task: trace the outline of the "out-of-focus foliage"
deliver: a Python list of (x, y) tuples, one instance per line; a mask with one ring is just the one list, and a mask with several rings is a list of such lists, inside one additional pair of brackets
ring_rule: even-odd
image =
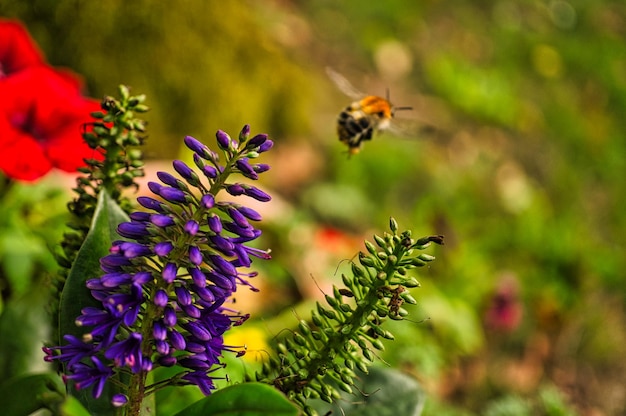
[[(274, 224), (265, 234), (274, 257), (258, 280), (264, 303), (249, 307), (270, 314), (283, 306), (287, 311), (276, 319), (296, 325), (290, 306), (302, 298), (320, 297), (347, 262), (361, 247), (362, 238), (383, 228), (391, 214), (416, 235), (445, 234), (446, 246), (436, 249), (437, 262), (418, 276), (423, 287), (411, 291), (420, 304), (410, 310), (417, 323), (390, 345), (385, 360), (418, 377), (429, 392), (425, 415), (505, 414), (506, 409), (567, 415), (574, 407), (582, 414), (619, 414), (624, 412), (626, 336), (626, 181), (626, 122), (626, 5), (621, 1), (423, 1), (347, 2), (325, 1), (243, 2), (191, 1), (183, 3), (136, 1), (81, 2), (76, 1), (6, 1), (0, 4), (0, 14), (22, 19), (54, 65), (66, 65), (86, 76), (92, 95), (98, 97), (124, 83), (151, 97), (149, 152), (156, 156), (172, 156), (183, 134), (209, 139), (217, 127), (234, 131), (247, 122), (276, 139), (276, 155), (265, 183), (283, 196), (272, 203)], [(414, 106), (414, 112), (397, 115), (438, 127), (435, 135), (416, 140), (383, 134), (366, 143), (361, 153), (349, 159), (335, 137), (336, 114), (350, 102), (324, 77), (326, 65), (340, 71), (363, 91), (383, 96), (388, 86), (394, 104)], [(255, 297), (240, 292), (236, 304), (244, 310)]]

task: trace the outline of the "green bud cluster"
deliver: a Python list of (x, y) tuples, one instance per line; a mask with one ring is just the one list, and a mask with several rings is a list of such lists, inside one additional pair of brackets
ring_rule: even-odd
[[(97, 202), (99, 192), (105, 189), (116, 202), (129, 214), (132, 209), (132, 203), (121, 194), (125, 188), (136, 187), (135, 179), (144, 176), (142, 151), (138, 150), (145, 140), (145, 121), (136, 117), (135, 113), (143, 113), (149, 110), (143, 103), (145, 95), (131, 96), (128, 88), (120, 85), (119, 90), (120, 99), (106, 96), (101, 103), (101, 111), (92, 113), (93, 122), (83, 126), (83, 139), (94, 152), (94, 157), (85, 160), (86, 166), (80, 169), (76, 187), (72, 189), (77, 196), (67, 205), (71, 215), (68, 227), (72, 230), (64, 234), (60, 252), (55, 253), (56, 260), (61, 267), (59, 274), (55, 279), (53, 286), (60, 293), (75, 258), (88, 233)], [(56, 316), (55, 306), (52, 305), (52, 316)]]
[(407, 275), (408, 270), (423, 266), (433, 260), (433, 256), (413, 252), (427, 248), (431, 242), (443, 244), (443, 236), (431, 236), (413, 240), (410, 231), (398, 232), (398, 223), (392, 218), (390, 222), (391, 233), (374, 236), (374, 242), (365, 241), (366, 253), (359, 252), (358, 261), (351, 264), (351, 275), (342, 275), (344, 287), (333, 287), (333, 293), (325, 296), (326, 306), (318, 302), (309, 322), (303, 320), (299, 322), (298, 328), (276, 345), (277, 356), (269, 359), (261, 373), (256, 375), (257, 380), (271, 383), (302, 407), (307, 415), (316, 415), (315, 410), (306, 404), (307, 399), (316, 397), (331, 403), (340, 397), (339, 389), (352, 394), (356, 376), (355, 369), (367, 374), (368, 367), (376, 356), (375, 350), (384, 350), (383, 339), (394, 340), (393, 334), (382, 327), (386, 319), (401, 320), (409, 314), (401, 305), (405, 304), (416, 304), (415, 300), (406, 289), (419, 286), (417, 280)]

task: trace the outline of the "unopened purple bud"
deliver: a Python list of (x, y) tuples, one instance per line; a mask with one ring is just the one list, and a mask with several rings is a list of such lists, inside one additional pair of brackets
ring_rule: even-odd
[(221, 233), (222, 229), (222, 223), (220, 217), (212, 213), (208, 216), (207, 222), (208, 222), (209, 229), (213, 232), (217, 234)]
[(148, 209), (156, 211), (161, 213), (165, 213), (167, 210), (162, 202), (159, 201), (153, 198), (144, 196), (141, 196), (137, 198), (137, 202), (142, 206)]
[(248, 138), (250, 134), (250, 129), (251, 131), (250, 125), (246, 124), (247, 125), (244, 125), (239, 135), (240, 142), (243, 142), (248, 139)]
[(172, 263), (167, 263), (164, 268), (162, 272), (162, 276), (166, 283), (172, 283), (175, 279), (177, 275), (177, 268), (176, 264)]
[(222, 130), (218, 130), (216, 134), (217, 142), (220, 148), (224, 150), (228, 150), (230, 147), (232, 141), (228, 134)]
[(129, 213), (129, 218), (134, 221), (139, 222), (145, 222), (149, 221), (149, 218), (151, 214), (146, 212), (141, 211), (137, 211), (130, 214)]
[(228, 261), (219, 256), (213, 255), (210, 258), (211, 262), (215, 267), (217, 269), (226, 275), (234, 276), (238, 275), (237, 274), (236, 268)]
[(212, 303), (215, 301), (215, 297), (212, 291), (205, 287), (195, 287), (194, 290), (196, 293), (200, 298), (201, 299), (206, 302)]
[(193, 282), (196, 286), (200, 288), (204, 288), (206, 285), (206, 277), (204, 273), (199, 269), (195, 268), (189, 268), (188, 270), (192, 278)]
[[(177, 188), (179, 187), (178, 180), (177, 178), (176, 178), (172, 175), (166, 172), (158, 171), (157, 173), (157, 177), (164, 183), (170, 186)], [(153, 190), (154, 193), (159, 194), (158, 192), (154, 191)], [(150, 183), (149, 186), (150, 188)]]
[(232, 218), (237, 225), (243, 228), (249, 228), (250, 226), (246, 218), (241, 212), (236, 209), (232, 207), (227, 210), (228, 211), (228, 215)]
[(175, 288), (176, 298), (177, 296), (177, 301), (179, 305), (187, 305), (191, 304), (192, 300), (192, 297), (189, 291), (185, 288), (181, 286), (179, 286)]
[(163, 228), (174, 225), (175, 223), (174, 219), (167, 215), (159, 214), (154, 214), (150, 216), (150, 221), (155, 225), (161, 228)]
[(132, 282), (137, 284), (141, 286), (151, 281), (153, 281), (153, 277), (151, 272), (145, 271), (141, 271), (136, 273), (132, 276)]
[(170, 348), (169, 343), (163, 340), (157, 340), (159, 339), (155, 340), (155, 349), (157, 353), (161, 355), (165, 355), (169, 354), (170, 350)]
[(257, 180), (258, 179), (258, 175), (257, 174), (249, 163), (247, 158), (241, 158), (236, 161), (236, 166), (244, 176), (249, 178), (253, 180)]
[(253, 137), (247, 144), (248, 149), (249, 148), (255, 148), (262, 145), (262, 144), (266, 142), (268, 138), (267, 134), (261, 133), (263, 134), (258, 134)]
[(194, 236), (196, 235), (199, 230), (200, 226), (199, 223), (194, 220), (190, 220), (185, 224), (184, 229), (189, 235)]
[(172, 251), (174, 247), (172, 243), (168, 241), (164, 241), (166, 242), (160, 242), (156, 244), (155, 243), (154, 250), (155, 254), (162, 257), (166, 256)]
[(164, 186), (156, 182), (151, 181), (149, 182), (148, 183), (148, 188), (155, 194), (160, 195), (161, 190), (163, 187)]
[(194, 342), (188, 342), (187, 345), (186, 350), (195, 354), (197, 354), (202, 353), (206, 351), (206, 347), (203, 344)]
[(187, 147), (195, 153), (203, 157), (207, 154), (208, 148), (208, 147), (196, 139), (191, 136), (187, 136), (184, 138), (184, 142)]
[(188, 166), (183, 162), (179, 160), (174, 160), (173, 165), (174, 169), (187, 181), (192, 184), (198, 184), (198, 177), (196, 173)]
[(191, 246), (189, 249), (189, 259), (191, 263), (197, 266), (198, 266), (203, 263), (203, 258), (201, 250), (196, 246)]
[(153, 301), (156, 306), (161, 307), (165, 307), (168, 303), (168, 296), (166, 292), (162, 289), (160, 289), (155, 293)]
[(258, 164), (251, 165), (256, 173), (259, 174), (268, 171), (270, 168), (271, 167), (267, 164), (260, 163)]
[(245, 190), (242, 185), (238, 184), (230, 184), (232, 185), (227, 185), (225, 189), (230, 194), (234, 196), (236, 196), (241, 195), (245, 193)]
[[(119, 255), (112, 255), (114, 254), (105, 256), (100, 259), (100, 263), (103, 268), (103, 270), (108, 272), (108, 270), (104, 270), (104, 267), (115, 268), (122, 266), (127, 266), (132, 264), (129, 259)], [(116, 271), (118, 270), (113, 270)]]
[(273, 146), (273, 141), (268, 139), (261, 145), (259, 147), (257, 151), (258, 153), (262, 153), (267, 151), (271, 149)]
[(145, 236), (149, 235), (146, 224), (138, 222), (125, 222), (120, 224), (119, 223), (117, 230), (118, 234), (122, 236), (127, 238), (138, 239)]
[(202, 311), (194, 305), (190, 304), (191, 305), (180, 305), (184, 313), (188, 316), (192, 318), (197, 319), (201, 317), (202, 313)]
[(114, 407), (121, 407), (126, 405), (128, 401), (128, 400), (127, 396), (117, 393), (119, 394), (115, 394), (112, 398), (111, 403)]
[(214, 236), (210, 236), (209, 239), (211, 243), (211, 246), (215, 246), (213, 247), (216, 248), (221, 252), (225, 254), (232, 252), (234, 249), (234, 244), (229, 241), (225, 238), (220, 236), (221, 235), (216, 235)]
[(257, 200), (262, 202), (266, 202), (271, 200), (271, 196), (257, 188), (253, 186), (248, 186), (245, 190), (245, 194)]
[[(115, 288), (124, 285), (131, 284), (131, 275), (124, 273), (108, 273), (101, 276), (98, 283), (104, 288)], [(96, 286), (95, 282), (90, 286)], [(96, 281), (99, 279), (95, 279)]]
[(132, 258), (150, 255), (153, 252), (149, 248), (142, 244), (130, 242), (125, 242), (120, 245), (120, 247), (123, 253), (124, 257), (128, 258)]
[(171, 307), (166, 307), (163, 314), (163, 321), (165, 325), (169, 328), (171, 328), (175, 326), (177, 322), (177, 318), (175, 310)]
[(170, 355), (166, 355), (166, 356), (159, 357), (157, 360), (160, 365), (164, 367), (171, 367), (177, 364), (177, 358)]
[(213, 179), (217, 177), (218, 173), (217, 169), (215, 167), (208, 165), (206, 165), (202, 167), (202, 170), (205, 175), (206, 176), (211, 179)]
[(153, 327), (153, 335), (154, 339), (159, 340), (165, 340), (167, 337), (167, 329), (163, 323), (158, 321), (155, 321)]
[(212, 339), (212, 335), (208, 329), (196, 322), (193, 321), (184, 326), (188, 329), (191, 334), (197, 338), (202, 341), (208, 341)]
[(210, 273), (209, 278), (213, 283), (219, 287), (229, 291), (233, 291), (236, 287), (235, 283), (232, 279), (222, 275), (218, 273)]
[(211, 194), (206, 194), (204, 195), (203, 195), (200, 201), (201, 205), (202, 206), (206, 209), (210, 209), (214, 206), (215, 202), (214, 196)]
[(168, 337), (173, 347), (178, 350), (184, 350), (186, 346), (186, 343), (184, 337), (178, 332), (174, 330), (168, 332)]
[(262, 218), (261, 214), (260, 214), (256, 211), (250, 208), (244, 206), (240, 206), (236, 208), (241, 214), (250, 220), (256, 221), (260, 221)]
[[(236, 223), (232, 222), (227, 222), (223, 224), (224, 228), (229, 231), (242, 237), (247, 237), (245, 238), (253, 239), (255, 234), (254, 233), (254, 229), (251, 227), (243, 228), (238, 226)], [(237, 241), (232, 241), (235, 242)]]
[(187, 202), (187, 194), (179, 189), (168, 187), (161, 187), (159, 195), (166, 200), (173, 203), (183, 203)]

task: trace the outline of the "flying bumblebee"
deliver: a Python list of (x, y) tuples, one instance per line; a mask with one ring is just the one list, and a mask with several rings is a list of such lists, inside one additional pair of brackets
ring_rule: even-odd
[(395, 107), (390, 103), (388, 90), (386, 98), (361, 93), (352, 86), (349, 81), (341, 75), (330, 68), (326, 68), (328, 74), (331, 79), (339, 88), (344, 93), (355, 100), (342, 111), (340, 113), (337, 120), (337, 131), (340, 141), (348, 146), (348, 151), (350, 155), (357, 154), (360, 150), (363, 142), (372, 139), (374, 133), (391, 128), (391, 123), (396, 111), (405, 110), (411, 110), (413, 107)]

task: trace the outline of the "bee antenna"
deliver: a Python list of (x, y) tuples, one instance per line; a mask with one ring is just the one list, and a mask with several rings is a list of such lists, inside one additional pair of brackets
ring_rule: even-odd
[(395, 112), (396, 111), (405, 110), (413, 110), (413, 107), (409, 106), (405, 106), (401, 107), (394, 107)]
[(389, 103), (390, 100), (390, 91), (388, 87), (386, 89), (386, 98)]

